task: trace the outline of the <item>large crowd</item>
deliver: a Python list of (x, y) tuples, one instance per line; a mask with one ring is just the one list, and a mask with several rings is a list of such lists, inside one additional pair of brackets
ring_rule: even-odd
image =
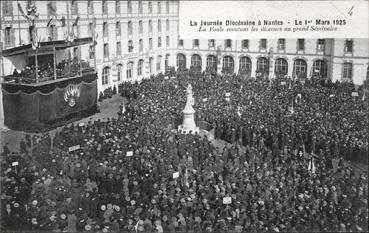
[[(367, 198), (368, 194), (367, 171), (359, 174), (348, 160), (367, 164), (368, 133), (367, 102), (363, 96), (363, 86), (357, 90), (351, 85), (336, 83), (320, 83), (279, 78), (275, 79), (245, 79), (235, 75), (216, 75), (182, 72), (173, 77), (160, 76), (137, 83), (125, 83), (118, 87), (119, 93), (126, 98), (125, 111), (105, 120), (91, 120), (85, 124), (77, 123), (62, 127), (52, 139), (48, 132), (21, 140), (19, 153), (11, 152), (6, 146), (3, 151), (1, 190), (1, 230), (20, 230), (126, 232), (268, 232), (296, 231), (351, 232), (368, 231), (368, 215)], [(192, 85), (195, 99), (196, 121), (200, 127), (214, 133), (215, 138), (228, 142), (227, 146), (220, 149), (203, 134), (180, 134), (175, 130), (182, 121), (182, 111), (186, 102), (185, 91), (188, 84)], [(352, 92), (357, 92), (359, 96), (352, 96)]]

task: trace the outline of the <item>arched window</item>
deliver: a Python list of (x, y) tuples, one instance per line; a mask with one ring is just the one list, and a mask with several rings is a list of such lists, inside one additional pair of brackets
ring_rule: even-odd
[(150, 57), (149, 60), (149, 69), (150, 75), (152, 73), (154, 69), (153, 66), (154, 60), (153, 62), (154, 58), (152, 57)]
[(200, 55), (196, 54), (194, 54), (193, 56), (192, 54), (191, 61), (191, 66), (193, 67), (195, 71), (200, 72), (201, 72), (202, 64), (201, 58)]
[(165, 57), (165, 70), (166, 72), (169, 66), (169, 62), (170, 54), (166, 54)]
[(301, 59), (296, 59), (294, 62), (293, 71), (293, 75), (298, 77), (299, 78), (306, 78), (307, 76), (307, 64), (305, 60)]
[(281, 58), (278, 58), (275, 62), (275, 74), (278, 75), (287, 75), (288, 73), (288, 63), (285, 59)]
[(348, 62), (344, 62), (346, 63), (343, 63), (343, 79), (347, 79), (351, 80), (352, 78), (352, 69), (353, 71), (352, 65), (353, 67), (352, 63)]
[(148, 23), (149, 27), (149, 33), (152, 33), (153, 29), (153, 27), (152, 20), (149, 20), (149, 25)]
[(318, 76), (322, 78), (327, 78), (327, 63), (323, 60), (318, 60), (314, 62), (313, 67), (313, 74), (314, 76)]
[(161, 71), (161, 65), (162, 57), (160, 54), (157, 58), (157, 60), (156, 67), (157, 71)]
[(133, 31), (133, 28), (132, 21), (128, 21), (128, 35), (132, 35)]
[(179, 53), (178, 55), (177, 53), (177, 59), (176, 61), (177, 67), (181, 69), (185, 69), (186, 67), (186, 58), (184, 54)]
[(251, 74), (252, 63), (250, 58), (246, 56), (244, 56), (240, 58), (239, 69), (239, 73), (242, 74)]
[(138, 62), (137, 71), (137, 75), (140, 76), (142, 75), (143, 65), (144, 62), (141, 58)]
[(259, 59), (258, 57), (257, 64), (257, 68), (256, 72), (258, 73), (265, 74), (269, 74), (269, 64), (268, 59), (264, 57), (260, 57)]
[(230, 74), (232, 74), (234, 71), (234, 61), (232, 57), (230, 56), (226, 56), (224, 57), (223, 58), (223, 72)]
[(126, 70), (127, 75), (127, 79), (131, 79), (133, 76), (133, 62), (129, 62), (127, 65), (127, 72)]
[(117, 80), (120, 81), (121, 81), (123, 77), (122, 78), (123, 74), (122, 72), (123, 70), (123, 65), (119, 64), (117, 66)]
[(110, 73), (110, 67), (104, 67), (102, 71), (102, 85), (105, 85), (109, 83)]
[(209, 55), (207, 58), (207, 69), (211, 69), (217, 71), (217, 57), (213, 55)]

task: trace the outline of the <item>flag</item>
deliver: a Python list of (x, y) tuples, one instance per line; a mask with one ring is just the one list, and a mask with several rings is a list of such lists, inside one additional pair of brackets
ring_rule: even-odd
[(18, 3), (18, 7), (19, 11), (21, 14), (21, 15), (25, 17), (25, 14), (20, 4), (21, 3)]
[(49, 15), (53, 15), (56, 16), (56, 11), (54, 7), (52, 5), (50, 1), (47, 5), (48, 9)]

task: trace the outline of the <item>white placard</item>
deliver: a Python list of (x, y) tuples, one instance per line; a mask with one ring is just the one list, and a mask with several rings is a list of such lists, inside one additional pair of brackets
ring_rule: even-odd
[(70, 152), (80, 149), (80, 145), (77, 145), (69, 147), (69, 152)]
[(358, 95), (359, 97), (358, 92), (352, 92), (352, 96), (354, 97), (358, 97)]
[(231, 96), (231, 93), (229, 92), (224, 95), (227, 97)]
[(18, 161), (15, 162), (14, 163), (13, 161), (12, 166), (16, 166), (20, 164), (19, 163)]
[(207, 102), (208, 99), (207, 98), (203, 98), (202, 100), (203, 102)]
[(179, 30), (180, 39), (231, 39), (246, 38), (250, 39), (271, 38), (347, 38), (348, 34), (352, 38), (368, 38), (368, 5), (369, 1), (357, 1), (353, 0), (341, 1), (241, 1), (226, 1), (180, 1), (179, 14)]
[(133, 151), (128, 151), (127, 153), (126, 151), (126, 156), (129, 157), (133, 156)]
[(282, 80), (281, 85), (285, 86), (283, 85), (286, 85), (286, 83), (287, 82), (283, 81)]
[(224, 197), (223, 200), (223, 204), (231, 204), (232, 202), (232, 197)]
[(174, 172), (173, 175), (173, 179), (179, 178), (179, 172)]

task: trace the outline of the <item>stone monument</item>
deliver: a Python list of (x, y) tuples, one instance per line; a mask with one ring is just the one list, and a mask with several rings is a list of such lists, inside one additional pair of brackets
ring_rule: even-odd
[(193, 99), (192, 92), (192, 88), (191, 84), (189, 84), (186, 90), (186, 96), (187, 98), (185, 107), (183, 111), (184, 117), (183, 123), (178, 128), (179, 132), (184, 133), (191, 133), (196, 134), (194, 133), (199, 133), (200, 129), (196, 125), (194, 117), (195, 111), (193, 108), (194, 101)]

